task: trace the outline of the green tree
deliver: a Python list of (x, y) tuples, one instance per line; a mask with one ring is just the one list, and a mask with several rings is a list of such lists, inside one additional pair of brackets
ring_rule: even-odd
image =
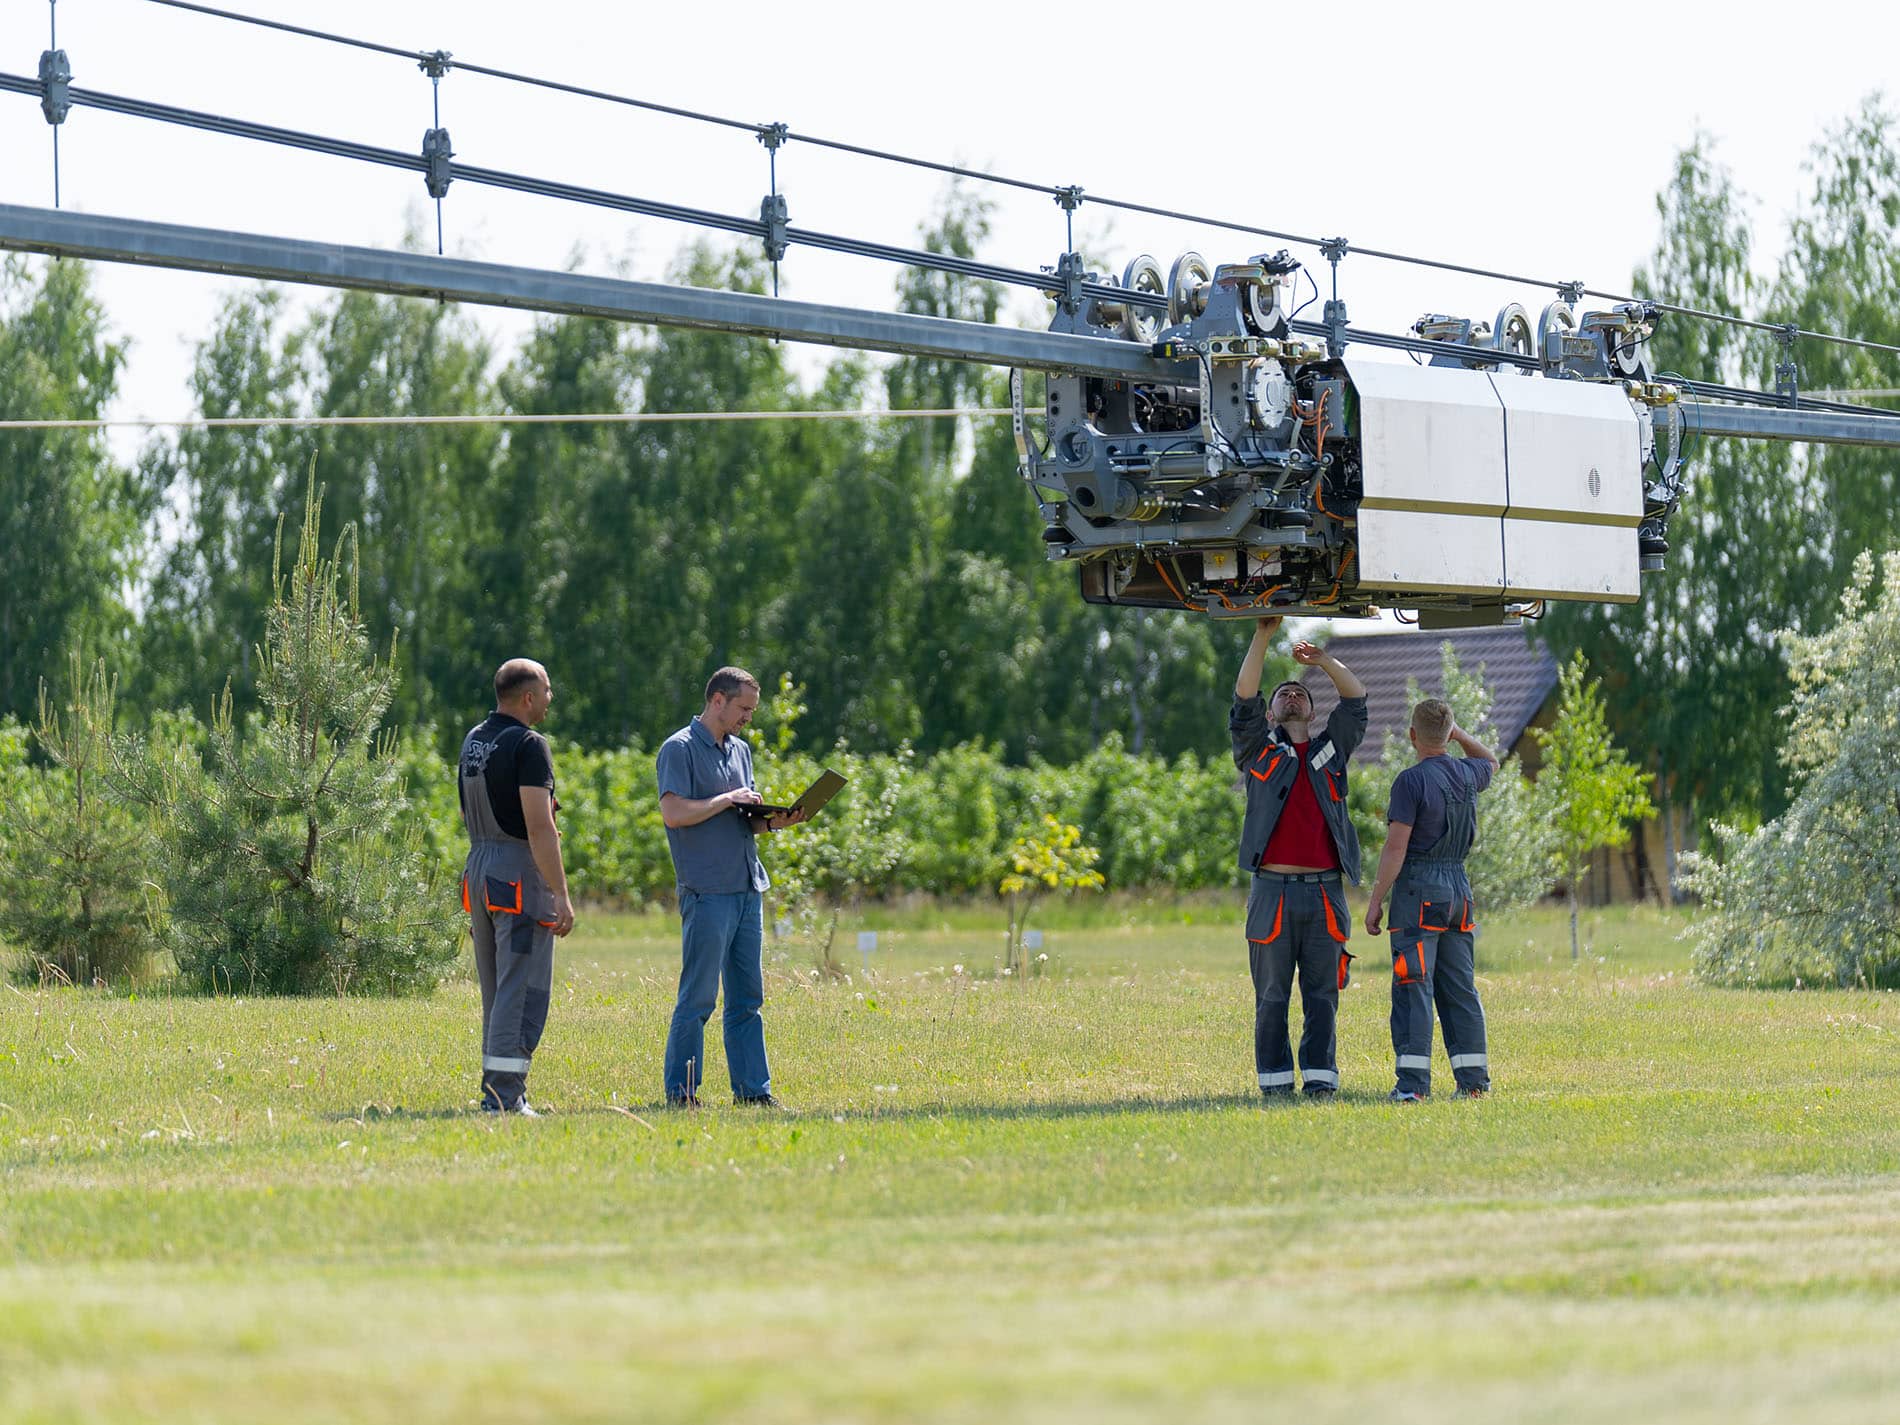
[(1630, 837), (1630, 821), (1655, 814), (1645, 787), (1650, 777), (1631, 764), (1611, 736), (1600, 678), (1588, 680), (1585, 659), (1578, 653), (1561, 668), (1558, 715), (1552, 727), (1532, 730), (1544, 752), (1537, 785), (1556, 836), (1551, 865), (1566, 885), (1573, 962), (1579, 957), (1578, 925), (1579, 886), (1594, 850), (1624, 846)]
[(1746, 985), (1822, 983), (1876, 986), (1900, 973), (1900, 882), (1892, 852), (1893, 829), (1900, 816), (1900, 568), (1900, 551), (1887, 553), (1876, 581), (1875, 561), (1865, 553), (1855, 562), (1835, 626), (1820, 634), (1784, 633), (1792, 670), (1793, 695), (1781, 743), (1799, 786), (1786, 814), (1750, 832), (1718, 824), (1719, 857), (1696, 857), (1688, 867), (1687, 883), (1702, 898), (1703, 910), (1692, 925), (1698, 974), (1715, 982)]
[[(1604, 681), (1612, 730), (1640, 750), (1665, 810), (1679, 805), (1723, 815), (1754, 814), (1785, 796), (1783, 772), (1774, 751), (1773, 709), (1785, 698), (1785, 670), (1770, 633), (1800, 616), (1816, 585), (1816, 551), (1824, 541), (1825, 512), (1808, 496), (1796, 458), (1786, 446), (1728, 439), (1699, 444), (1688, 436), (1687, 495), (1669, 530), (1671, 549), (1663, 572), (1645, 576), (1642, 600), (1630, 605), (1560, 604), (1539, 626), (1560, 658), (1581, 651)], [(1749, 270), (1752, 239), (1742, 196), (1704, 137), (1679, 155), (1672, 185), (1656, 200), (1663, 227), (1654, 255), (1633, 281), (1638, 294), (1712, 310), (1752, 314), (1760, 303), (1759, 284)], [(1762, 345), (1739, 327), (1687, 318), (1666, 318), (1651, 344), (1653, 369), (1727, 383), (1762, 380)], [(1683, 412), (1686, 427), (1695, 424), (1692, 401)], [(1675, 820), (1665, 817), (1665, 836), (1673, 835)]]
[(393, 664), (374, 656), (356, 598), (355, 529), (344, 529), (329, 560), (320, 555), (321, 502), (312, 479), (292, 567), (273, 566), (274, 598), (256, 660), (261, 711), (241, 725), (228, 691), (215, 710), (206, 757), (132, 737), (115, 742), (116, 782), (122, 794), (157, 811), (173, 952), (186, 982), (201, 990), (283, 993), (398, 993), (429, 989), (458, 951), (450, 896), (406, 812), (402, 764), (391, 737), (377, 735), (397, 682)]
[(137, 977), (156, 946), (145, 890), (153, 843), (148, 827), (129, 811), (105, 798), (116, 689), (102, 662), (89, 671), (75, 652), (69, 664), (70, 689), (63, 706), (41, 685), (34, 739), (54, 766), (43, 772), (18, 771), (0, 791), (0, 880), (8, 889), (0, 901), (0, 935), (24, 951), (15, 973), (83, 985)]
[[(148, 488), (112, 458), (100, 431), (11, 429), (0, 438), (0, 716), (32, 717), (40, 674), (73, 646), (95, 647), (122, 664), (132, 621), (125, 602), (141, 557), (143, 527), (154, 506)], [(116, 390), (125, 348), (107, 335), (105, 313), (93, 293), (89, 269), (78, 262), (38, 262), (10, 255), (0, 266), (0, 418), (92, 420), (102, 417)]]
[(1009, 869), (1000, 880), (997, 888), (1008, 909), (1006, 955), (1009, 971), (1022, 980), (1032, 972), (1023, 936), (1030, 914), (1040, 900), (1049, 895), (1067, 896), (1080, 891), (1101, 891), (1105, 885), (1104, 875), (1093, 868), (1100, 854), (1096, 848), (1083, 842), (1081, 828), (1045, 814), (1038, 829), (1026, 830), (1013, 841), (1008, 854)]
[[(497, 426), (407, 424), (323, 428), (316, 465), (325, 487), (330, 532), (354, 525), (364, 548), (360, 595), (369, 635), (381, 644), (393, 639), (399, 666), (391, 715), (399, 724), (437, 724), (448, 735), (467, 722), (468, 705), (503, 656), (478, 660), (475, 639), (485, 592), (477, 580), (479, 552), (518, 537), (518, 495), (496, 480)], [(310, 366), (312, 414), (338, 417), (478, 415), (497, 409), (486, 339), (458, 307), (436, 302), (349, 292), (317, 314), (303, 340)]]

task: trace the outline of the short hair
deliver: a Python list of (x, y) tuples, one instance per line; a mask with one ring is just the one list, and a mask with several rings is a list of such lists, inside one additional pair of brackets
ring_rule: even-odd
[(761, 689), (757, 679), (744, 669), (734, 666), (727, 666), (719, 669), (709, 678), (705, 688), (705, 700), (708, 704), (715, 695), (730, 698), (742, 688), (749, 687), (756, 692)]
[(1269, 707), (1276, 700), (1280, 692), (1289, 688), (1298, 690), (1307, 696), (1310, 704), (1312, 700), (1311, 690), (1300, 680), (1288, 680), (1280, 683), (1272, 691), (1268, 698)]
[(1428, 698), (1417, 704), (1412, 714), (1411, 727), (1421, 741), (1429, 745), (1438, 746), (1446, 743), (1454, 720), (1453, 710), (1446, 701), (1436, 698)]
[(546, 677), (545, 669), (536, 661), (525, 658), (512, 658), (501, 664), (494, 677), (494, 688), (497, 702), (506, 701), (525, 686), (543, 681)]

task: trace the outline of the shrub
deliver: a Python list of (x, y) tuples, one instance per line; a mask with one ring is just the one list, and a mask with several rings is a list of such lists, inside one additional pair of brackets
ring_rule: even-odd
[(1721, 857), (1687, 856), (1684, 886), (1702, 898), (1703, 910), (1690, 927), (1699, 975), (1717, 983), (1744, 985), (1859, 984), (1891, 987), (1900, 976), (1900, 873), (1896, 873), (1891, 841), (1900, 807), (1900, 550), (1885, 555), (1877, 593), (1874, 560), (1866, 553), (1857, 560), (1836, 626), (1818, 635), (1780, 634), (1790, 659), (1793, 702), (1784, 752), (1798, 785), (1786, 814), (1750, 832), (1724, 825), (1713, 827)]
[(0, 732), (8, 746), (0, 752), (0, 885), (0, 933), (20, 951), (12, 968), (17, 978), (61, 980), (82, 985), (135, 979), (145, 968), (157, 942), (144, 889), (152, 859), (152, 840), (142, 819), (105, 797), (115, 690), (102, 665), (87, 673), (77, 652), (70, 662), (71, 693), (63, 709), (41, 687), (34, 739), (54, 765), (41, 772), (24, 765), (25, 741), (15, 724)]

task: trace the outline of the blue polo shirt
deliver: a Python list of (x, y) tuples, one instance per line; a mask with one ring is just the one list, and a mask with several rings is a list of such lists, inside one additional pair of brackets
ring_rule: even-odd
[[(705, 894), (728, 894), (765, 891), (770, 884), (757, 854), (751, 818), (730, 807), (694, 826), (666, 828), (679, 890)], [(742, 786), (753, 787), (753, 767), (749, 744), (737, 734), (728, 735), (721, 746), (697, 717), (664, 741), (657, 756), (658, 790), (662, 797), (669, 793), (691, 800), (702, 800)]]

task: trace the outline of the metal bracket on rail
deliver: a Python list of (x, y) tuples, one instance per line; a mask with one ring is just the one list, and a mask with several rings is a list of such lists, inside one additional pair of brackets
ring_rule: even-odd
[(448, 130), (440, 124), (439, 83), (451, 68), (451, 52), (439, 49), (423, 55), (418, 63), (419, 69), (431, 78), (433, 126), (425, 131), (421, 152), (426, 164), (424, 175), (427, 192), (435, 202), (438, 233), (438, 256), (444, 252), (442, 212), (441, 204), (452, 182), (451, 165), (453, 151)]
[(62, 50), (50, 49), (42, 52), (39, 61), (38, 76), (42, 92), (41, 107), (47, 123), (57, 126), (64, 122), (70, 110), (69, 92), (72, 74), (67, 54)]
[(768, 152), (770, 188), (760, 205), (760, 220), (763, 227), (763, 250), (772, 268), (773, 296), (779, 295), (779, 264), (789, 249), (788, 223), (789, 219), (787, 199), (778, 192), (776, 177), (776, 153), (789, 140), (789, 126), (782, 121), (758, 126), (755, 136)]
[(1799, 369), (1795, 357), (1795, 343), (1800, 331), (1797, 323), (1789, 322), (1776, 327), (1775, 338), (1781, 352), (1782, 360), (1775, 366), (1775, 390), (1777, 395), (1783, 397), (1790, 407), (1798, 406), (1799, 396)]
[(54, 207), (60, 207), (59, 129), (70, 112), (70, 88), (72, 73), (67, 54), (57, 46), (57, 0), (49, 0), (49, 48), (40, 55), (38, 69), (42, 112), (47, 123), (52, 126), (53, 185)]
[(1331, 297), (1325, 304), (1323, 316), (1327, 332), (1328, 356), (1336, 360), (1342, 355), (1347, 342), (1346, 334), (1348, 321), (1346, 304), (1338, 298), (1338, 262), (1351, 251), (1349, 241), (1342, 236), (1321, 241), (1320, 250), (1331, 266)]

